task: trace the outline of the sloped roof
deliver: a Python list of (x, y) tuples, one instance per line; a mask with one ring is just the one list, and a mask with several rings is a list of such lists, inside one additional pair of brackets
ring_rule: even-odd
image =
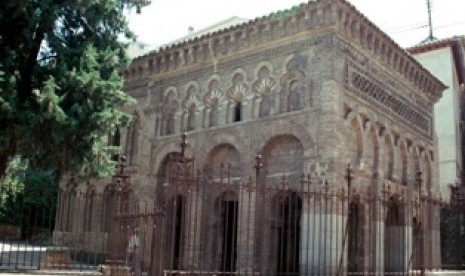
[(413, 55), (420, 54), (433, 51), (439, 49), (449, 47), (451, 48), (453, 54), (454, 62), (457, 72), (459, 83), (462, 84), (465, 82), (465, 59), (464, 61), (465, 53), (465, 36), (454, 36), (454, 37), (436, 40), (424, 42), (406, 49)]
[(172, 41), (165, 44), (166, 46), (173, 45), (187, 41), (194, 38), (199, 37), (213, 33), (217, 31), (225, 29), (231, 26), (235, 26), (243, 23), (249, 21), (249, 19), (234, 16), (231, 17), (226, 19), (196, 31), (191, 32), (187, 35)]

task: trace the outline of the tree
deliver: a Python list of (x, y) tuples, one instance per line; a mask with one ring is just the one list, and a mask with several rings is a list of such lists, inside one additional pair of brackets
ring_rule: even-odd
[(83, 173), (90, 176), (104, 176), (110, 174), (114, 166), (111, 156), (116, 150), (107, 144), (108, 133), (128, 123), (131, 117), (120, 111), (120, 107), (133, 101), (122, 90), (122, 79), (118, 72), (127, 62), (125, 51), (126, 45), (121, 39), (129, 40), (135, 38), (128, 28), (124, 13), (128, 9), (139, 9), (148, 4), (150, 0), (1, 0), (0, 6), (0, 178), (5, 175), (8, 160), (17, 155), (28, 162), (31, 169), (54, 170), (58, 178), (65, 173)]

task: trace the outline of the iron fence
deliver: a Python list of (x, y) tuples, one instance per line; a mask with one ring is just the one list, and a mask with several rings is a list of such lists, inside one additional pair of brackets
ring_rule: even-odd
[[(227, 164), (221, 164), (217, 175), (204, 175), (194, 167), (194, 158), (185, 156), (185, 138), (180, 153), (172, 155), (168, 163), (166, 176), (150, 201), (140, 201), (134, 194), (130, 179), (122, 164), (110, 183), (100, 190), (92, 184), (78, 186), (75, 180), (58, 190), (36, 190), (26, 189), (19, 193), (16, 188), (3, 184), (0, 188), (0, 269), (37, 269), (41, 268), (95, 270), (103, 263), (127, 272), (132, 269), (134, 275), (392, 275), (422, 275), (427, 271), (442, 269), (464, 270), (465, 256), (465, 243), (464, 195), (461, 188), (455, 191), (451, 203), (445, 204), (419, 185), (414, 189), (394, 189), (392, 183), (384, 183), (378, 189), (358, 190), (352, 187), (354, 175), (350, 166), (345, 173), (346, 184), (335, 186), (322, 178), (291, 172), (285, 175), (269, 175), (263, 168), (261, 155), (256, 156), (256, 177), (245, 180), (233, 177)], [(25, 194), (41, 199), (32, 201)], [(417, 184), (421, 184), (421, 174), (418, 174)]]

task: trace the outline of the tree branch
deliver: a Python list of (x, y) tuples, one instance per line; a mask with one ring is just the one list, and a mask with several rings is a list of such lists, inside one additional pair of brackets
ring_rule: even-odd
[(33, 74), (35, 67), (37, 63), (37, 59), (41, 46), (43, 40), (44, 40), (46, 32), (50, 25), (50, 13), (47, 9), (41, 15), (40, 19), (35, 30), (33, 39), (32, 40), (32, 45), (27, 55), (20, 68), (20, 78), (18, 88), (18, 98), (20, 103), (24, 103), (32, 94), (32, 84)]

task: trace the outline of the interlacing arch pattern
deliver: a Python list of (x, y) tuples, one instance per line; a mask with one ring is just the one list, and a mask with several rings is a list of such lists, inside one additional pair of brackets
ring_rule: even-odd
[(346, 111), (344, 115), (344, 123), (347, 127), (346, 142), (347, 159), (359, 170), (372, 170), (377, 173), (379, 172), (382, 179), (391, 183), (401, 184), (405, 186), (414, 185), (417, 172), (422, 171), (424, 182), (430, 188), (434, 176), (432, 171), (434, 158), (433, 153), (434, 151), (432, 146), (428, 146), (419, 139), (415, 139), (410, 136), (401, 136), (402, 131), (390, 128), (389, 124), (371, 119), (372, 118), (377, 118), (368, 111), (355, 111), (346, 107)]
[[(275, 68), (267, 61), (260, 62), (252, 75), (240, 68), (234, 70), (229, 77), (221, 77), (215, 74), (202, 83), (190, 81), (184, 86), (176, 87), (172, 86), (165, 88), (161, 96), (159, 120), (158, 128), (161, 136), (171, 135), (185, 130), (192, 131), (197, 129), (214, 127), (236, 122), (271, 116), (287, 112), (299, 111), (306, 108), (311, 99), (312, 92), (306, 83), (307, 70), (306, 57), (290, 55), (281, 69)], [(283, 72), (280, 77), (276, 75), (279, 71)]]

